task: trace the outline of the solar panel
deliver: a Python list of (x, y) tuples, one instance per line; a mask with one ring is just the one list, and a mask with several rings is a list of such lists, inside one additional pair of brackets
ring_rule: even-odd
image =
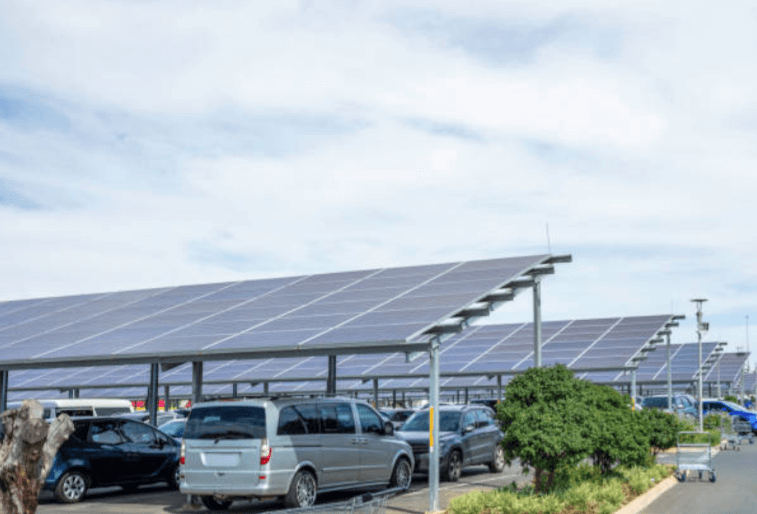
[(537, 266), (550, 262), (550, 255), (533, 256), (370, 270), (98, 294), (0, 303), (0, 366), (34, 362), (50, 364), (106, 361), (116, 363), (120, 357), (136, 359), (171, 355), (204, 356), (229, 352), (301, 351), (311, 349), (350, 347), (383, 342), (395, 344), (409, 340), (424, 341), (431, 337), (427, 332), (465, 307), (481, 300)]
[(735, 382), (739, 377), (742, 370), (748, 359), (750, 354), (746, 352), (731, 352), (722, 354), (718, 365), (713, 366), (705, 376), (703, 380), (709, 383), (716, 383), (718, 378), (718, 368), (719, 366), (720, 382)]

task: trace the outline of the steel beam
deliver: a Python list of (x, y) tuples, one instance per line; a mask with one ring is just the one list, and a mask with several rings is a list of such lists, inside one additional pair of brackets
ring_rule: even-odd
[(148, 394), (149, 406), (148, 404), (150, 419), (150, 425), (157, 426), (158, 395), (159, 385), (158, 383), (159, 379), (159, 363), (152, 363), (150, 366), (150, 381)]
[(671, 357), (671, 335), (669, 330), (666, 336), (667, 365), (667, 385), (668, 409), (673, 413), (672, 392), (672, 380)]
[(632, 405), (634, 410), (636, 410), (636, 370), (632, 370), (631, 373), (631, 383), (630, 390), (631, 388)]
[(337, 355), (328, 355), (328, 371), (326, 392), (327, 396), (335, 396), (337, 387), (336, 371), (337, 363)]
[(373, 384), (374, 402), (374, 406), (377, 410), (379, 407), (379, 380), (377, 379), (373, 379)]
[(9, 377), (9, 370), (0, 370), (0, 413), (5, 412), (7, 408)]
[(534, 326), (534, 367), (542, 367), (542, 335), (541, 312), (541, 281), (539, 275), (533, 279), (533, 310), (534, 318), (533, 322)]
[(436, 338), (431, 344), (429, 350), (430, 365), (429, 376), (430, 428), (429, 453), (429, 511), (434, 512), (439, 511), (439, 478), (440, 474), (438, 445), (439, 437), (439, 384), (440, 378), (439, 373), (440, 341)]
[(197, 404), (203, 401), (202, 387), (203, 383), (203, 361), (192, 361), (192, 390), (191, 403), (193, 407)]

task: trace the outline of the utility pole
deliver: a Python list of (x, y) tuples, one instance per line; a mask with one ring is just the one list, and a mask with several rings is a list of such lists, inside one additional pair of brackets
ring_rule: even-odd
[(699, 431), (703, 432), (703, 393), (702, 389), (703, 385), (702, 360), (702, 338), (709, 328), (709, 323), (702, 321), (702, 305), (708, 299), (700, 298), (690, 300), (696, 304), (697, 314), (696, 312), (697, 325), (698, 347), (698, 409)]

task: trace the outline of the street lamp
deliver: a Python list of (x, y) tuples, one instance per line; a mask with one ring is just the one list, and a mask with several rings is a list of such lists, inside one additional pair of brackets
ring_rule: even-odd
[(697, 314), (696, 312), (698, 343), (698, 407), (699, 431), (703, 432), (703, 393), (702, 389), (703, 385), (702, 360), (702, 338), (709, 328), (709, 322), (702, 322), (702, 305), (708, 299), (700, 298), (690, 300), (696, 304)]

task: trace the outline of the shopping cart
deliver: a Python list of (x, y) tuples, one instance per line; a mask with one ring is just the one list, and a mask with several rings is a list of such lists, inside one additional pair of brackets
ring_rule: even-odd
[(329, 513), (370, 514), (385, 514), (388, 501), (394, 496), (407, 490), (402, 488), (392, 488), (374, 493), (367, 493), (350, 499), (346, 501), (327, 503), (305, 508), (270, 511), (279, 514), (296, 514)]
[[(712, 447), (709, 442), (710, 432), (686, 431), (678, 433), (677, 442), (676, 460), (677, 468), (677, 479), (682, 482), (686, 480), (689, 471), (697, 471), (700, 480), (702, 479), (705, 471), (707, 471), (711, 482), (716, 482), (716, 476), (715, 470), (712, 464)], [(688, 442), (681, 442), (682, 436), (692, 435), (690, 438), (684, 437), (684, 439), (702, 439), (707, 441), (706, 443)]]
[(721, 449), (727, 450), (729, 446), (735, 450), (740, 450), (740, 446), (745, 440), (749, 440), (749, 444), (754, 444), (754, 436), (752, 432), (752, 428), (750, 423), (739, 416), (732, 416), (730, 419), (730, 427), (728, 423), (721, 423), (721, 435), (725, 442), (721, 444)]

